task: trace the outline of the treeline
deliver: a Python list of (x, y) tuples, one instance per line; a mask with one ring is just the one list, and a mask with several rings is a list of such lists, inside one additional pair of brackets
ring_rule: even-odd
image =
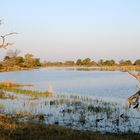
[(9, 70), (13, 68), (15, 69), (24, 68), (22, 69), (26, 68), (24, 69), (28, 68), (32, 68), (41, 66), (41, 63), (39, 58), (35, 58), (33, 54), (28, 53), (23, 56), (21, 56), (19, 55), (20, 51), (18, 50), (9, 50), (6, 54), (6, 55), (0, 63), (0, 69)]
[(43, 65), (46, 66), (128, 66), (135, 65), (140, 66), (140, 59), (137, 59), (134, 63), (130, 60), (121, 60), (118, 62), (117, 62), (114, 60), (106, 60), (100, 59), (99, 61), (95, 61), (89, 58), (84, 58), (86, 59), (79, 59), (75, 61), (71, 60), (70, 60), (63, 62), (44, 62)]
[(23, 56), (19, 56), (20, 52), (19, 50), (9, 50), (6, 54), (2, 61), (0, 61), (0, 71), (16, 70), (23, 69), (35, 68), (43, 66), (76, 66), (134, 66), (140, 66), (140, 59), (137, 59), (134, 63), (130, 60), (121, 60), (118, 62), (117, 62), (114, 60), (106, 60), (100, 59), (99, 61), (95, 61), (89, 58), (81, 59), (75, 60), (77, 61), (69, 60), (68, 60), (64, 62), (47, 62), (49, 61), (40, 62), (40, 59), (35, 57), (33, 54), (28, 53)]

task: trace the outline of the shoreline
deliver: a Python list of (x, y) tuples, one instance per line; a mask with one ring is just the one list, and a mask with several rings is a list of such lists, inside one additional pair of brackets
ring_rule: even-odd
[(83, 66), (85, 65), (81, 66), (75, 65), (71, 65), (67, 66), (69, 65), (57, 66), (58, 65), (54, 66), (56, 65), (52, 66), (45, 66), (39, 67), (29, 68), (25, 68), (21, 67), (8, 69), (9, 70), (1, 69), (0, 68), (0, 73), (3, 72), (12, 72), (21, 71), (28, 70), (26, 71), (30, 70), (44, 68), (64, 68), (72, 70), (83, 71), (97, 71), (95, 70), (104, 71), (120, 71), (125, 72), (126, 70), (135, 71), (140, 71), (140, 66), (136, 66), (132, 65), (133, 66), (129, 65), (131, 66)]
[(66, 140), (64, 139), (71, 140), (103, 140), (101, 139), (108, 140), (130, 140), (134, 139), (136, 140), (140, 139), (140, 134), (132, 133), (132, 132), (116, 134), (112, 133), (108, 133), (104, 134), (96, 132), (87, 131), (73, 130), (73, 129), (60, 126), (56, 125), (52, 125), (40, 123), (36, 123), (31, 121), (27, 122), (17, 122), (12, 115), (0, 114), (0, 139), (3, 140), (21, 139), (20, 140), (28, 139), (39, 140), (37, 139), (43, 140), (47, 139), (48, 140)]

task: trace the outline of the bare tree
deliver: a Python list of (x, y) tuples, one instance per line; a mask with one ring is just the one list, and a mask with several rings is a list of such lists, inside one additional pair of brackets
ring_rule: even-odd
[(126, 71), (137, 80), (140, 82), (140, 71), (136, 74), (135, 74), (132, 72), (128, 70)]
[(13, 32), (0, 36), (2, 39), (2, 43), (0, 44), (0, 48), (2, 48), (6, 49), (8, 46), (13, 45), (13, 43), (5, 42), (5, 38), (10, 35), (17, 34), (16, 32)]
[[(5, 41), (7, 36), (13, 35), (14, 34), (18, 34), (16, 32), (12, 32), (4, 35), (1, 35), (0, 38), (2, 39), (2, 43), (0, 44), (0, 48), (3, 48), (5, 49), (9, 46), (14, 44), (12, 43), (10, 43)], [(0, 20), (0, 26), (2, 24), (2, 20)]]
[[(139, 99), (140, 94), (140, 90), (134, 94), (128, 98), (129, 107), (131, 107), (131, 105), (136, 105), (132, 108), (137, 108), (139, 104), (136, 104), (136, 100)], [(140, 71), (136, 74), (135, 74), (132, 72), (128, 70), (126, 71), (137, 80), (140, 82)], [(138, 85), (136, 86), (140, 89), (140, 86)]]

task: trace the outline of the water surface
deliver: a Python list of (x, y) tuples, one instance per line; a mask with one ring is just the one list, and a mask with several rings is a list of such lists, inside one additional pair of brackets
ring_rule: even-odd
[(138, 84), (136, 80), (127, 73), (126, 72), (112, 71), (80, 71), (72, 70), (69, 68), (43, 68), (41, 69), (37, 69), (29, 71), (25, 71), (9, 72), (0, 73), (0, 79), (4, 81), (12, 81), (22, 83), (30, 83), (34, 85), (34, 86), (29, 88), (40, 90), (47, 90), (50, 85), (51, 85), (55, 94), (61, 94), (72, 95), (70, 94), (78, 95), (94, 97), (119, 101), (126, 101), (128, 97), (137, 91), (136, 85)]
[[(12, 81), (25, 84), (30, 83), (34, 85), (33, 87), (23, 87), (28, 88), (35, 90), (47, 90), (50, 85), (52, 86), (53, 90), (53, 97), (42, 98), (42, 97), (35, 99), (31, 98), (31, 97), (19, 94), (7, 92), (6, 94), (13, 95), (17, 98), (11, 99), (0, 99), (0, 112), (8, 113), (13, 114), (26, 114), (30, 113), (34, 115), (39, 114), (44, 114), (45, 116), (44, 122), (48, 124), (54, 124), (69, 127), (74, 129), (95, 131), (106, 132), (115, 132), (115, 133), (131, 131), (139, 133), (140, 131), (140, 111), (133, 108), (129, 109), (127, 104), (127, 98), (137, 91), (136, 84), (138, 84), (130, 75), (124, 72), (114, 71), (78, 71), (74, 69), (70, 68), (42, 68), (28, 71), (6, 72), (0, 73), (0, 77), (1, 81)], [(124, 114), (123, 118), (119, 115)]]

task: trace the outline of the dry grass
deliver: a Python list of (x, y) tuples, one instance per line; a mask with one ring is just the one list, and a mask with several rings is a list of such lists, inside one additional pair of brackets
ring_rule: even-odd
[(130, 134), (103, 134), (91, 132), (84, 132), (70, 129), (61, 127), (59, 126), (49, 125), (33, 123), (19, 123), (14, 120), (16, 119), (13, 119), (13, 116), (9, 115), (0, 114), (0, 140), (103, 140), (101, 139), (108, 140), (138, 140), (140, 139), (140, 135), (136, 134), (128, 133)]
[(5, 82), (0, 82), (0, 86), (11, 87), (26, 86), (32, 86), (32, 84), (22, 84), (11, 82), (7, 82), (9, 81)]

